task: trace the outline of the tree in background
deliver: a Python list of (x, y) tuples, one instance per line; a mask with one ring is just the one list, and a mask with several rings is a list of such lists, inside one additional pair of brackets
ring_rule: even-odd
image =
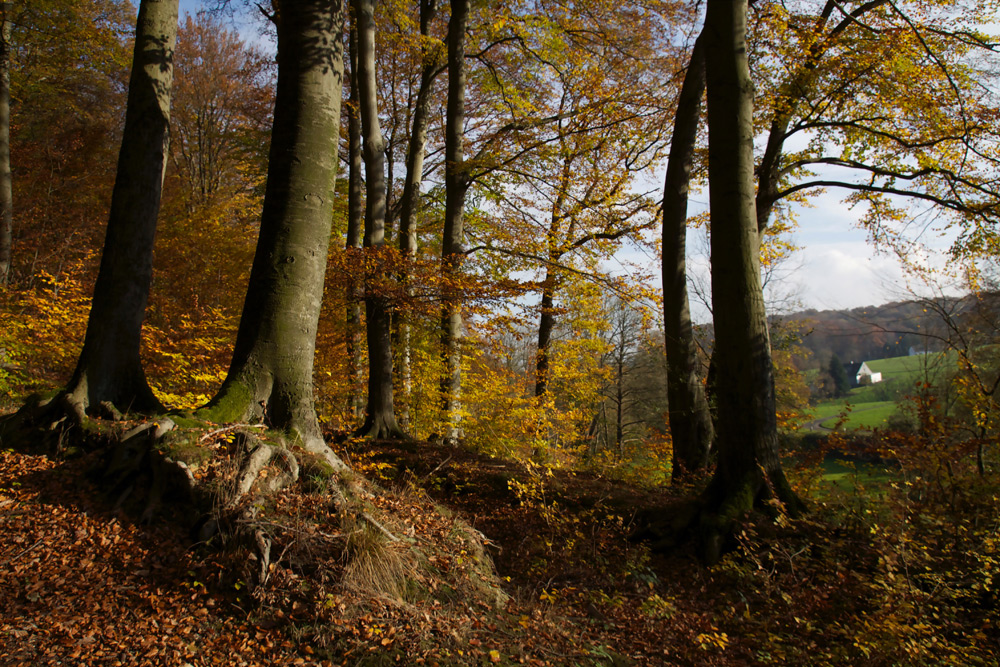
[(827, 370), (833, 382), (834, 395), (838, 397), (846, 396), (851, 388), (851, 384), (845, 367), (838, 356), (835, 353), (830, 359)]
[(11, 223), (10, 285), (23, 287), (44, 282), (43, 273), (59, 278), (78, 270), (81, 260), (88, 268), (81, 278), (92, 284), (96, 270), (94, 261), (103, 243), (120, 142), (137, 7), (127, 0), (96, 0), (84, 3), (61, 0), (41, 0), (6, 4), (5, 20), (10, 30), (10, 147), (13, 177), (12, 190), (17, 209)]
[(375, 41), (376, 37), (375, 6), (373, 0), (354, 0), (353, 5), (357, 36), (357, 76), (366, 188), (364, 237), (365, 259), (365, 304), (367, 341), (369, 358), (368, 393), (365, 421), (358, 433), (375, 438), (398, 437), (404, 435), (396, 420), (393, 383), (393, 356), (390, 319), (390, 299), (379, 282), (388, 277), (385, 259), (386, 187), (385, 174), (385, 142), (380, 128), (376, 80)]
[(13, 237), (13, 196), (10, 157), (11, 49), (12, 24), (11, 3), (3, 2), (0, 6), (0, 285), (8, 284), (10, 273)]

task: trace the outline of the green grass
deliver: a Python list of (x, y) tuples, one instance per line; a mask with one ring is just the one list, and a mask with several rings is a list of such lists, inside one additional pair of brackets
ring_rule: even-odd
[(957, 356), (953, 350), (948, 352), (890, 358), (867, 361), (868, 367), (874, 372), (882, 373), (883, 381), (892, 380), (901, 380), (909, 384), (925, 378), (932, 380), (940, 373), (954, 368)]
[(822, 484), (837, 488), (842, 491), (855, 491), (860, 486), (871, 488), (876, 487), (881, 487), (895, 479), (894, 473), (881, 465), (868, 463), (854, 462), (831, 458), (827, 458), (821, 465), (823, 472), (821, 479)]
[[(866, 403), (854, 406), (842, 426), (847, 429), (872, 428), (883, 426), (890, 416), (897, 412), (898, 406), (893, 400), (875, 403)], [(821, 424), (826, 428), (833, 428), (839, 420), (839, 411)]]

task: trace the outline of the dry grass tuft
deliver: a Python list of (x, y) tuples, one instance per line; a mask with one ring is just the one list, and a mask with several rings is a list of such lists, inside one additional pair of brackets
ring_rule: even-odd
[(382, 530), (360, 514), (346, 513), (342, 521), (342, 529), (347, 538), (345, 549), (346, 564), (342, 581), (345, 588), (357, 592), (399, 600), (403, 599), (407, 572), (411, 571), (413, 564), (408, 562), (409, 549), (405, 543), (393, 542)]

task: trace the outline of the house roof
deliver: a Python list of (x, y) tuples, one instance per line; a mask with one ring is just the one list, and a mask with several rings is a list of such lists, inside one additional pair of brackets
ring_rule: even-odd
[(856, 377), (859, 372), (864, 364), (864, 362), (850, 362), (844, 364), (845, 370), (849, 377)]

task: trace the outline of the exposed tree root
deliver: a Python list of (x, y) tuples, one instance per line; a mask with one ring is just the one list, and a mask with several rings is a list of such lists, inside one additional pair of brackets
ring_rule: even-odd
[(395, 419), (391, 419), (379, 418), (369, 415), (361, 427), (354, 432), (353, 437), (377, 440), (411, 440), (410, 436), (396, 423)]
[(637, 529), (633, 532), (632, 539), (649, 542), (654, 550), (667, 553), (686, 543), (695, 543), (699, 557), (707, 564), (714, 564), (737, 543), (734, 538), (741, 523), (753, 512), (761, 512), (774, 518), (783, 515), (793, 519), (801, 517), (807, 509), (805, 503), (792, 491), (781, 471), (767, 477), (760, 469), (723, 488), (717, 477), (713, 478), (698, 499), (676, 504), (657, 513), (636, 517)]
[[(94, 419), (60, 394), (50, 400), (35, 399), (16, 414), (0, 419), (0, 437), (4, 446), (12, 446), (11, 434), (47, 453), (71, 454), (82, 447), (102, 453), (95, 475), (116, 505), (146, 523), (165, 513), (182, 522), (197, 516), (190, 528), (194, 541), (238, 554), (243, 580), (258, 599), (265, 599), (275, 566), (287, 567), (306, 552), (312, 557), (323, 552), (346, 588), (366, 590), (379, 597), (398, 600), (435, 593), (424, 585), (440, 575), (438, 545), (415, 537), (411, 526), (396, 518), (393, 495), (355, 475), (321, 439), (295, 439), (254, 424), (233, 424), (222, 427), (177, 415), (139, 423)], [(457, 553), (476, 570), (470, 582), (450, 581), (448, 590), (455, 591), (465, 586), (474, 598), (501, 605), (505, 598), (495, 578), (480, 535), (454, 519)], [(286, 490), (300, 484), (305, 491), (295, 503), (311, 497), (311, 506), (320, 510), (304, 523), (282, 511)], [(317, 531), (316, 524), (334, 525)]]
[(714, 564), (733, 546), (736, 527), (752, 511), (761, 511), (776, 518), (780, 515), (796, 518), (800, 517), (806, 509), (803, 501), (793, 492), (780, 468), (767, 473), (760, 467), (748, 472), (734, 482), (723, 485), (717, 474), (703, 494), (701, 511), (698, 518), (699, 548), (701, 557), (706, 564)]

